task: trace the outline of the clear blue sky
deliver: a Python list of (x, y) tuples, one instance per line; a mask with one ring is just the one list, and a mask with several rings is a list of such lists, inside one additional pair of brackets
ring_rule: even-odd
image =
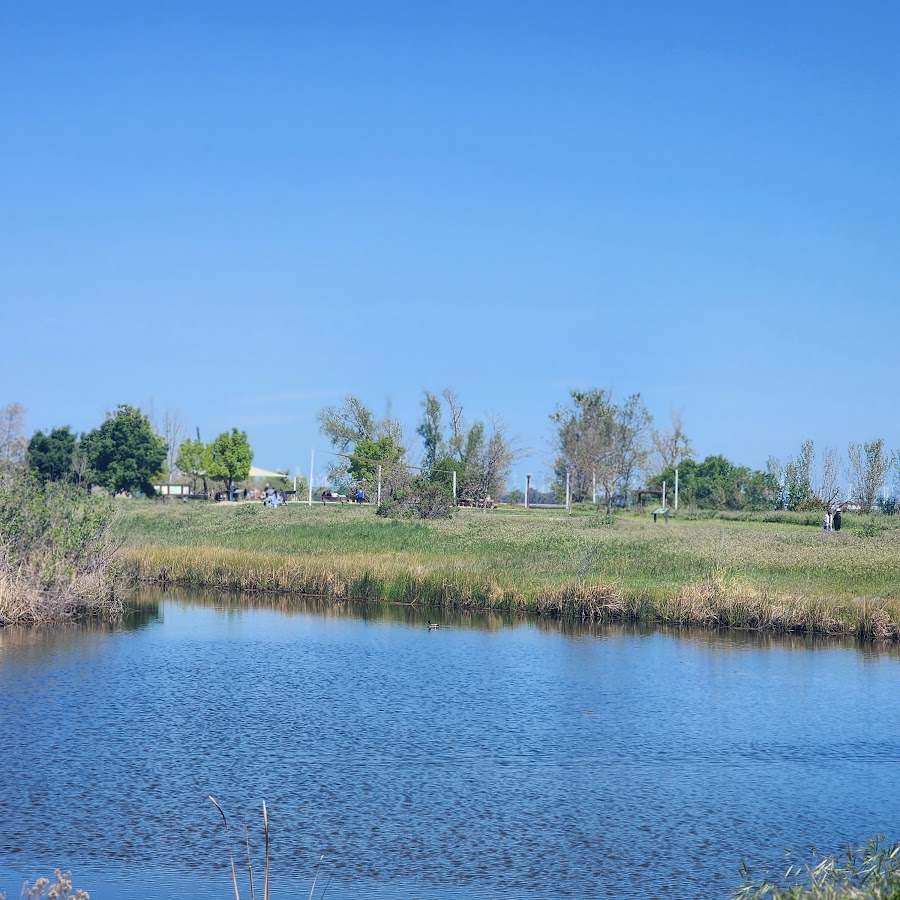
[(900, 328), (900, 8), (897, 2), (519, 2), (373, 3), (5, 3), (0, 9), (0, 296), (3, 312), (0, 401), (26, 405), (29, 431), (63, 424), (89, 430), (118, 402), (176, 410), (207, 439), (232, 426), (247, 429), (259, 466), (308, 468), (310, 447), (326, 450), (315, 411), (354, 392), (381, 414), (388, 404), (414, 438), (422, 390), (454, 386), (472, 418), (499, 414), (531, 455), (515, 464), (515, 480), (544, 469), (552, 454), (549, 414), (572, 388), (609, 387), (619, 396), (639, 391), (660, 423), (677, 407), (700, 457), (714, 452), (755, 467), (795, 453), (805, 437), (836, 448), (878, 436), (900, 449), (897, 342)]

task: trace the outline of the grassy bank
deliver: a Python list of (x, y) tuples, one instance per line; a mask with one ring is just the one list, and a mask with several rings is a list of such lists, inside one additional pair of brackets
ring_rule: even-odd
[(619, 619), (839, 634), (895, 640), (900, 636), (900, 531), (894, 529), (867, 535), (850, 527), (836, 534), (789, 522), (734, 521), (719, 519), (679, 520), (654, 525), (651, 517), (620, 516), (610, 528), (595, 512), (569, 515), (559, 511), (462, 511), (452, 520), (423, 523), (378, 519), (369, 507), (296, 504), (270, 511), (259, 504), (155, 504), (125, 503), (120, 526), (125, 559), (142, 580), (190, 586), (402, 602), (440, 608), (481, 608), (595, 619)]

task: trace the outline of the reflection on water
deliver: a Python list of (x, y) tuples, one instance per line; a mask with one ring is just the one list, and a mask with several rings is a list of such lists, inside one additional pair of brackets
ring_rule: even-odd
[(815, 638), (531, 620), (484, 612), (433, 613), (402, 605), (374, 605), (206, 593), (177, 600), (145, 590), (122, 625), (0, 630), (0, 749), (5, 769), (0, 794), (0, 890), (17, 897), (20, 878), (70, 866), (95, 900), (146, 896), (223, 897), (230, 891), (225, 834), (207, 795), (214, 794), (230, 816), (235, 840), (246, 822), (259, 866), (261, 799), (269, 804), (276, 897), (306, 896), (320, 856), (329, 898), (591, 897), (722, 896), (736, 883), (739, 861), (778, 863), (782, 846), (834, 848), (880, 832), (900, 835), (900, 710), (897, 650)]

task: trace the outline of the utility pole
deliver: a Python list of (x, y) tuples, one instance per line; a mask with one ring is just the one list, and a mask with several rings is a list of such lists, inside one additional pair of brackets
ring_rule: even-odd
[(524, 503), (525, 509), (529, 509), (529, 501), (530, 485), (532, 476), (530, 472), (526, 476), (526, 482), (525, 501)]
[(674, 508), (677, 513), (678, 507), (679, 485), (679, 472), (677, 467), (675, 470), (675, 478), (674, 501)]
[(662, 492), (662, 501), (661, 506), (665, 509), (666, 503), (666, 483), (667, 482), (663, 481)]
[(382, 482), (382, 465), (379, 463), (378, 470), (377, 499), (378, 506), (382, 505), (381, 504)]
[(566, 511), (571, 513), (571, 501), (570, 478), (570, 474), (567, 469), (566, 476)]
[(456, 505), (457, 495), (457, 473), (455, 469), (452, 472), (452, 481), (453, 499), (454, 505)]

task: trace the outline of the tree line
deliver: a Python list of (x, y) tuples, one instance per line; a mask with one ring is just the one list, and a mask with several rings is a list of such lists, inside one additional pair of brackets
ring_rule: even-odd
[(25, 438), (24, 424), (25, 410), (19, 403), (9, 403), (0, 412), (0, 469), (8, 471), (24, 467), (41, 483), (69, 481), (89, 489), (97, 485), (112, 494), (125, 493), (155, 495), (154, 483), (166, 482), (179, 472), (191, 481), (191, 491), (195, 492), (199, 481), (218, 480), (230, 489), (236, 482), (248, 476), (253, 455), (246, 433), (235, 428), (219, 435), (210, 443), (189, 439), (180, 440), (184, 430), (173, 415), (166, 413), (159, 429), (141, 409), (125, 404), (119, 405), (96, 429), (80, 434), (74, 433), (68, 425), (54, 428), (47, 432), (39, 430), (29, 439)]
[[(900, 453), (889, 451), (881, 438), (849, 444), (845, 460), (831, 447), (818, 452), (810, 439), (783, 463), (771, 457), (764, 471), (738, 465), (719, 454), (697, 460), (679, 414), (672, 414), (667, 427), (657, 428), (639, 393), (631, 394), (618, 401), (609, 390), (575, 390), (549, 416), (553, 429), (553, 496), (559, 501), (603, 503), (607, 510), (631, 504), (637, 488), (661, 492), (664, 482), (671, 493), (678, 469), (680, 503), (699, 508), (745, 510), (827, 510), (850, 502), (867, 513), (878, 507), (891, 514), (900, 507), (897, 499), (883, 493), (892, 470), (900, 477)], [(347, 396), (342, 403), (324, 407), (317, 415), (318, 426), (333, 448), (334, 460), (327, 470), (331, 488), (345, 492), (363, 487), (370, 498), (379, 483), (382, 499), (411, 509), (441, 507), (456, 487), (456, 496), (481, 504), (504, 496), (511, 467), (519, 452), (500, 418), (469, 420), (457, 392), (447, 387), (439, 392), (423, 391), (416, 443), (406, 441), (400, 421), (388, 414), (379, 418), (359, 397)], [(71, 480), (80, 485), (102, 487), (113, 493), (153, 493), (153, 484), (180, 476), (190, 481), (191, 492), (208, 491), (208, 480), (220, 481), (229, 490), (248, 477), (253, 455), (246, 433), (234, 427), (207, 443), (186, 436), (178, 417), (166, 412), (156, 424), (138, 408), (120, 404), (99, 427), (77, 436), (67, 425), (25, 438), (23, 407), (13, 402), (0, 410), (0, 470), (22, 464), (43, 481)]]

